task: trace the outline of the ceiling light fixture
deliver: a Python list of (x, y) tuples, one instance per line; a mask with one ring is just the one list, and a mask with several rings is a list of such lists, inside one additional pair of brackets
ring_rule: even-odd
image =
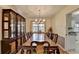
[(45, 22), (45, 19), (41, 19), (43, 18), (40, 16), (41, 11), (42, 10), (38, 9), (38, 17), (39, 18), (35, 19), (35, 22), (41, 23)]

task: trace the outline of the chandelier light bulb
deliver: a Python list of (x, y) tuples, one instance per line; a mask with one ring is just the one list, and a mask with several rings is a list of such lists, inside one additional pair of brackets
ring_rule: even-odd
[(43, 22), (45, 22), (45, 19), (43, 19)]
[(39, 20), (35, 19), (35, 23), (36, 22)]

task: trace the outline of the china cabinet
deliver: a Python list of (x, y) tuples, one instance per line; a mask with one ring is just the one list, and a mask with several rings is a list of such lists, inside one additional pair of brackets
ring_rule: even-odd
[(22, 46), (23, 42), (24, 44), (25, 36), (25, 29), (26, 31), (25, 26), (25, 18), (19, 14), (14, 11), (10, 9), (3, 9), (2, 12), (2, 44), (1, 42), (2, 46), (1, 49), (3, 54), (4, 53), (16, 53), (19, 47)]

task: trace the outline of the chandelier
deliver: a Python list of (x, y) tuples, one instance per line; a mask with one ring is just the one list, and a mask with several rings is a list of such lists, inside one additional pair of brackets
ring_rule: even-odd
[(39, 14), (38, 12), (38, 17), (39, 18), (35, 19), (35, 22), (41, 23), (45, 22), (45, 19), (41, 17), (40, 18), (41, 13), (41, 9), (38, 10)]

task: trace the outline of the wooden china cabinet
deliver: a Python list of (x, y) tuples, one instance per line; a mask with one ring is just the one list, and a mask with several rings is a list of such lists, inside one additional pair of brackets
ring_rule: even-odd
[(22, 45), (25, 41), (25, 31), (26, 33), (25, 29), (26, 30), (25, 26), (26, 28), (25, 23), (25, 18), (19, 14), (14, 11), (10, 9), (3, 9), (2, 12), (2, 35), (1, 48), (1, 52), (2, 54), (11, 53), (16, 53), (18, 51), (19, 47), (23, 46)]

